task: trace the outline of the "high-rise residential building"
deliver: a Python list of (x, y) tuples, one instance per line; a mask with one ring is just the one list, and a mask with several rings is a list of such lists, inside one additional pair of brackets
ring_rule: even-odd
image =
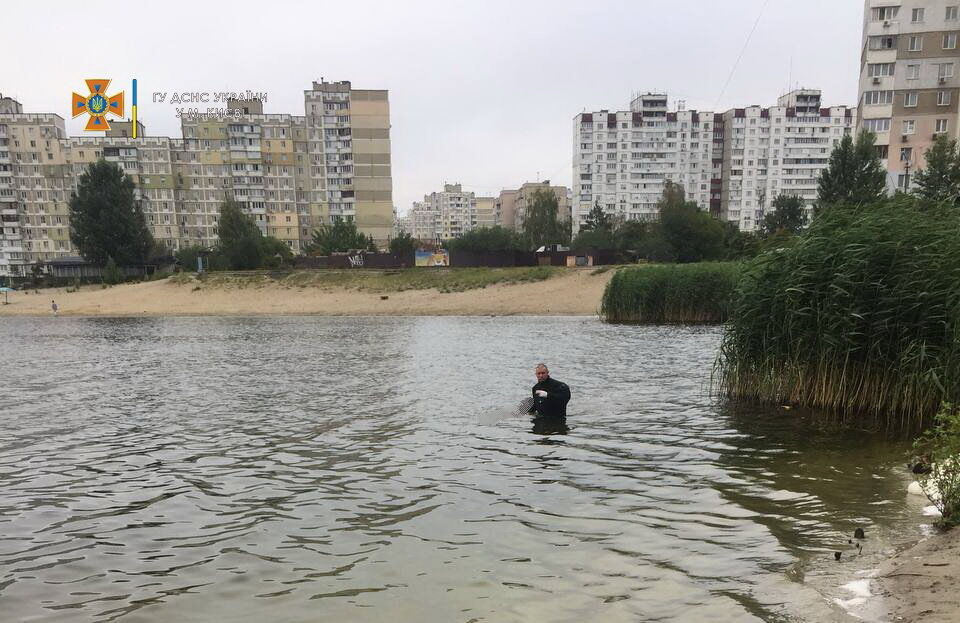
[(476, 197), (476, 228), (490, 228), (499, 225), (496, 215), (496, 204), (497, 198), (493, 197)]
[(609, 215), (622, 220), (653, 220), (657, 218), (657, 204), (668, 181), (682, 186), (688, 199), (697, 203), (703, 209), (719, 212), (719, 164), (722, 157), (723, 121), (712, 113), (681, 109), (669, 112), (665, 93), (647, 93), (633, 97), (629, 111), (612, 112), (605, 110), (577, 115), (574, 120), (573, 204), (574, 231), (577, 231), (594, 205), (600, 205)]
[(736, 222), (742, 231), (751, 231), (763, 225), (764, 215), (771, 211), (774, 199), (781, 194), (800, 197), (810, 213), (817, 198), (818, 178), (828, 165), (831, 152), (844, 136), (851, 133), (855, 125), (855, 110), (846, 106), (820, 107), (820, 91), (803, 89), (783, 95), (776, 106), (765, 108), (754, 106), (733, 109), (723, 113), (724, 139), (721, 192), (721, 220)]
[(195, 244), (210, 246), (216, 243), (219, 207), (227, 198), (237, 201), (255, 220), (263, 233), (283, 240), (297, 253), (319, 225), (341, 218), (355, 221), (360, 231), (385, 245), (394, 232), (388, 91), (354, 89), (349, 82), (314, 82), (304, 93), (305, 115), (265, 114), (261, 100), (230, 100), (227, 106), (238, 115), (183, 115), (181, 139), (147, 136), (145, 127), (138, 123), (138, 138), (133, 140), (130, 122), (114, 122), (106, 136), (89, 134), (68, 138), (60, 115), (25, 113), (17, 101), (0, 96), (0, 219), (4, 223), (0, 249), (0, 275), (23, 275), (36, 263), (78, 253), (69, 240), (69, 198), (86, 166), (101, 158), (117, 163), (134, 180), (136, 194), (155, 239), (172, 250)]
[(819, 89), (799, 89), (780, 97), (777, 106), (736, 108), (722, 113), (690, 111), (678, 106), (676, 111), (668, 111), (666, 94), (643, 94), (633, 98), (630, 111), (582, 113), (574, 118), (574, 231), (577, 231), (594, 205), (600, 205), (608, 215), (621, 220), (655, 220), (658, 216), (657, 204), (668, 181), (683, 188), (687, 200), (721, 219), (737, 223), (742, 231), (756, 230), (778, 193), (801, 196), (810, 207), (816, 198), (817, 178), (827, 164), (831, 149), (855, 124), (854, 110), (843, 106), (821, 108)]
[(499, 225), (507, 229), (516, 230), (516, 203), (519, 190), (502, 190), (496, 200), (494, 205), (495, 221)]
[(459, 237), (478, 226), (477, 221), (476, 198), (474, 192), (464, 192), (461, 184), (445, 184), (443, 191), (424, 196), (423, 202), (414, 202), (410, 214), (413, 230), (412, 235), (419, 240), (441, 241)]
[(888, 172), (888, 189), (906, 189), (912, 171), (926, 167), (924, 155), (938, 134), (957, 138), (960, 59), (960, 0), (865, 0), (858, 108), (859, 127), (876, 133), (876, 146)]

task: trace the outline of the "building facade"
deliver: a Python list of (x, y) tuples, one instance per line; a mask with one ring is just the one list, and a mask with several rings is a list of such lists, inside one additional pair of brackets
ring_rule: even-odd
[(414, 203), (409, 215), (413, 237), (423, 241), (434, 241), (438, 242), (459, 237), (478, 226), (477, 201), (474, 192), (464, 192), (461, 184), (445, 184), (443, 191), (425, 195), (423, 201)]
[(801, 196), (810, 208), (816, 197), (817, 177), (827, 165), (831, 148), (854, 127), (856, 116), (854, 110), (845, 106), (821, 108), (819, 89), (800, 89), (782, 96), (775, 107), (750, 106), (719, 113), (686, 110), (679, 106), (673, 111), (668, 110), (666, 93), (647, 93), (633, 98), (630, 111), (582, 113), (574, 117), (573, 202), (574, 231), (578, 230), (595, 204), (616, 220), (652, 221), (658, 218), (657, 204), (668, 181), (683, 188), (687, 200), (725, 221), (735, 222), (743, 232), (757, 229), (778, 193)]
[(227, 106), (239, 114), (231, 116), (184, 115), (181, 120), (182, 138), (150, 137), (139, 124), (139, 139), (130, 138), (129, 122), (114, 122), (108, 135), (67, 136), (60, 115), (24, 113), (18, 102), (0, 96), (0, 219), (4, 223), (0, 253), (0, 275), (24, 275), (36, 263), (78, 254), (69, 240), (69, 198), (87, 165), (101, 158), (117, 163), (134, 180), (135, 192), (155, 239), (172, 251), (191, 245), (213, 246), (217, 241), (217, 222), (221, 204), (228, 199), (238, 201), (264, 233), (285, 241), (295, 253), (300, 252), (318, 226), (339, 219), (354, 220), (360, 230), (385, 246), (394, 231), (388, 91), (356, 89), (348, 82), (314, 82), (304, 93), (305, 115), (264, 114), (261, 100), (230, 101)]
[(924, 154), (938, 135), (945, 134), (951, 138), (958, 137), (958, 100), (960, 96), (960, 49), (957, 44), (960, 33), (960, 1), (952, 0), (865, 0), (858, 106), (859, 127), (875, 132), (878, 152), (888, 172), (888, 189), (907, 189), (911, 172), (925, 167)]
[(552, 194), (556, 197), (558, 209), (558, 220), (565, 221), (571, 218), (570, 190), (565, 186), (551, 185), (549, 179), (542, 182), (531, 182), (525, 183), (516, 191), (513, 200), (513, 230), (523, 232), (523, 225), (526, 218), (527, 210), (534, 200), (537, 192), (547, 192)]

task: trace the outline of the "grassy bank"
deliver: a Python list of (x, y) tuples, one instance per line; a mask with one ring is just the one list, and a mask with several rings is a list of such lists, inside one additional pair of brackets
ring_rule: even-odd
[(688, 324), (712, 324), (724, 322), (727, 318), (737, 281), (738, 263), (697, 263), (693, 264), (640, 266), (621, 269), (613, 276), (605, 291), (601, 309), (601, 316), (605, 321), (613, 323), (661, 324), (665, 323)]
[(828, 409), (842, 421), (853, 420), (880, 428), (914, 432), (929, 422), (943, 400), (956, 402), (960, 387), (960, 215), (955, 208), (920, 206), (909, 198), (900, 198), (862, 207), (834, 207), (817, 216), (808, 231), (791, 248), (764, 254), (745, 265), (714, 377), (723, 392), (732, 397), (779, 403), (787, 402)]
[[(285, 272), (277, 271), (215, 272), (207, 273), (202, 280), (204, 288), (230, 287), (235, 288), (255, 288), (270, 284), (293, 288), (350, 289), (375, 293), (387, 293), (411, 290), (435, 289), (441, 292), (458, 292), (481, 288), (496, 284), (510, 284), (542, 281), (561, 274), (564, 269), (552, 267), (512, 267), (508, 268), (424, 268), (385, 270), (345, 269), (331, 269)], [(174, 283), (191, 284), (197, 281), (189, 274), (180, 274), (173, 278)]]

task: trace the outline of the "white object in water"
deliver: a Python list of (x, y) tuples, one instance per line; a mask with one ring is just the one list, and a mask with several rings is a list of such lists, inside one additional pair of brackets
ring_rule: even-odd
[[(935, 463), (931, 465), (931, 476), (927, 481), (926, 486), (921, 485), (917, 480), (909, 484), (907, 490), (909, 494), (918, 495), (925, 495), (931, 501), (937, 503), (941, 498), (941, 493), (935, 483), (939, 471), (944, 468), (939, 464)], [(943, 465), (952, 467), (954, 459), (944, 460)]]
[(924, 516), (933, 516), (937, 517), (942, 516), (941, 512), (936, 506), (930, 505), (932, 506), (927, 506), (923, 508), (922, 512)]

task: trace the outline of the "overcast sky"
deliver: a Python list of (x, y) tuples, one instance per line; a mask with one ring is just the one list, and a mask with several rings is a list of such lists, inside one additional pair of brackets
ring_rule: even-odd
[[(130, 79), (138, 78), (139, 116), (149, 135), (181, 136), (174, 105), (151, 102), (152, 91), (266, 91), (265, 112), (304, 115), (303, 92), (315, 79), (350, 80), (355, 88), (388, 89), (391, 108), (394, 202), (402, 214), (424, 195), (456, 181), (482, 196), (538, 179), (570, 185), (573, 116), (581, 111), (628, 109), (632, 92), (664, 90), (691, 108), (712, 111), (753, 104), (770, 105), (791, 85), (823, 89), (825, 105), (856, 104), (863, 7), (862, 0), (637, 0), (525, 1), (369, 1), (302, 2), (229, 0), (225, 2), (120, 3), (96, 6), (71, 2), (10, 2), (2, 6), (4, 57), (0, 65), (0, 93), (18, 98), (27, 112), (54, 112), (67, 119), (68, 134), (82, 135), (83, 121), (68, 119), (71, 91), (85, 93), (84, 78), (112, 78), (110, 93), (124, 89), (130, 98)], [(723, 89), (759, 15), (759, 22), (727, 86)]]

